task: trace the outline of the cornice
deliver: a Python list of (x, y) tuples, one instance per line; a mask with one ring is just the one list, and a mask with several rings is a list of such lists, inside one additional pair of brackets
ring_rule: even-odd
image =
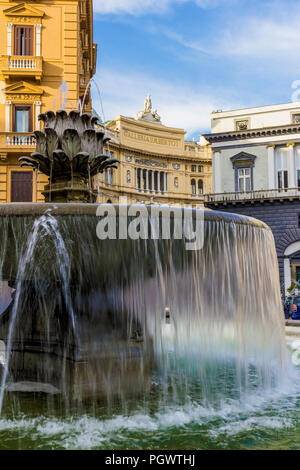
[(210, 143), (214, 143), (228, 141), (232, 141), (248, 139), (252, 139), (260, 137), (269, 137), (290, 135), (300, 133), (300, 124), (288, 124), (290, 125), (279, 126), (264, 128), (254, 129), (250, 129), (244, 132), (237, 131), (218, 133), (205, 134), (203, 135)]
[(183, 161), (187, 163), (189, 162), (192, 164), (204, 163), (205, 164), (212, 164), (212, 159), (210, 158), (204, 159), (206, 158), (197, 158), (191, 159), (190, 157), (183, 155), (169, 155), (171, 154), (166, 155), (158, 154), (154, 152), (146, 151), (125, 146), (124, 144), (109, 143), (109, 147), (121, 151), (127, 151), (135, 155), (146, 156), (150, 156), (148, 157), (163, 159), (169, 161), (174, 160), (178, 160)]

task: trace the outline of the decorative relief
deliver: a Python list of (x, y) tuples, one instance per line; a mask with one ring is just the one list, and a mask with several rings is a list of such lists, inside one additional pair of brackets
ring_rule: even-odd
[(130, 163), (131, 161), (132, 163), (132, 157), (128, 155), (125, 156), (125, 161)]
[(293, 122), (297, 124), (300, 124), (300, 114), (297, 114), (293, 115)]
[(14, 23), (32, 23), (30, 24), (40, 23), (40, 18), (35, 18), (28, 16), (29, 17), (23, 16), (18, 16), (14, 17), (10, 17), (10, 20)]
[(152, 103), (150, 95), (147, 95), (144, 102), (144, 110), (138, 112), (137, 116), (136, 114), (136, 119), (138, 120), (142, 120), (161, 124), (161, 119), (156, 109), (152, 111)]
[(131, 131), (127, 129), (124, 129), (124, 136), (128, 138), (148, 143), (152, 144), (156, 144), (173, 147), (179, 147), (179, 141), (178, 141), (174, 139), (168, 139), (160, 137), (152, 136), (136, 132)]
[(236, 130), (238, 131), (242, 131), (247, 130), (249, 125), (249, 121), (247, 120), (240, 120), (242, 121), (237, 121), (236, 124)]
[(162, 162), (155, 161), (146, 159), (136, 158), (135, 161), (138, 164), (146, 166), (154, 167), (167, 168), (167, 164)]
[(180, 169), (180, 164), (176, 163), (173, 163), (172, 165), (173, 169), (178, 170)]
[(9, 98), (13, 101), (18, 101), (16, 100), (27, 101), (32, 101), (37, 98), (35, 97), (37, 96), (26, 94), (21, 94), (11, 95), (10, 93)]

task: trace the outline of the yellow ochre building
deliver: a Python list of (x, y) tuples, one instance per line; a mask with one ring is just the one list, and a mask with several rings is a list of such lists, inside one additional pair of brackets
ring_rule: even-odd
[[(34, 174), (31, 169), (19, 168), (18, 157), (28, 155), (36, 149), (32, 131), (41, 127), (37, 118), (40, 113), (50, 110), (64, 109), (69, 110), (83, 106), (84, 111), (91, 112), (91, 101), (89, 87), (86, 93), (87, 84), (95, 73), (97, 48), (93, 41), (93, 21), (92, 0), (77, 0), (18, 2), (4, 0), (0, 2), (0, 164), (0, 202), (18, 202), (43, 201), (42, 191), (47, 179), (46, 175)], [(84, 105), (83, 98), (86, 91)]]
[(137, 114), (136, 118), (119, 116), (115, 120), (107, 122), (105, 126), (107, 133), (111, 138), (107, 151), (111, 158), (119, 158), (120, 164), (118, 170), (109, 170), (98, 176), (95, 186), (99, 193), (98, 202), (107, 202), (118, 203), (127, 198), (127, 203), (166, 204), (171, 206), (198, 205), (203, 205), (203, 194), (212, 192), (212, 168), (211, 147), (204, 137), (200, 136), (199, 142), (184, 140), (185, 130), (164, 126), (156, 110), (152, 110), (152, 105), (150, 95), (145, 98), (144, 109)]
[[(47, 182), (47, 177), (28, 168), (21, 168), (18, 162), (20, 156), (29, 156), (35, 149), (35, 142), (32, 132), (40, 127), (38, 114), (51, 110), (78, 108), (90, 113), (92, 109), (89, 82), (96, 71), (97, 46), (93, 42), (93, 19), (92, 0), (66, 0), (22, 2), (0, 1), (0, 196), (0, 202), (43, 202), (42, 190)], [(151, 98), (147, 95), (144, 108), (135, 118), (121, 116), (105, 124), (106, 132), (112, 139), (106, 150), (111, 157), (120, 159), (119, 168), (105, 173), (94, 180), (94, 188), (99, 191), (98, 202), (120, 202), (121, 198), (127, 197), (129, 203), (156, 203), (173, 205), (202, 204), (204, 194), (212, 191), (212, 162), (210, 145), (202, 136), (198, 142), (184, 140), (185, 130), (163, 126), (156, 110), (152, 110)]]

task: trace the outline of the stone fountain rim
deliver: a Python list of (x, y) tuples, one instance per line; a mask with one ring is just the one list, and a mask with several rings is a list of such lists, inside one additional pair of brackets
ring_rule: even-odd
[[(15, 216), (30, 216), (37, 217), (43, 215), (48, 211), (55, 216), (79, 215), (96, 216), (96, 211), (98, 206), (114, 207), (117, 214), (119, 210), (119, 204), (77, 203), (4, 203), (0, 205), (0, 217)], [(204, 221), (211, 221), (229, 223), (233, 223), (241, 225), (246, 225), (264, 229), (271, 231), (270, 227), (262, 221), (248, 216), (212, 210), (202, 209), (188, 209), (195, 213), (198, 211), (204, 211)], [(179, 207), (156, 206), (152, 205), (146, 205), (148, 212), (154, 207), (158, 207), (162, 210), (167, 209), (171, 209), (171, 217), (183, 211), (183, 208)], [(144, 207), (146, 206), (141, 204), (139, 205)]]

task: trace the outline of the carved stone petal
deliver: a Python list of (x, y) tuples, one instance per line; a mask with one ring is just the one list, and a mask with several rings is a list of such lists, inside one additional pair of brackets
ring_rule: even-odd
[(97, 116), (93, 116), (91, 119), (91, 125), (94, 126), (94, 125), (99, 123), (99, 118)]
[(46, 117), (46, 121), (45, 126), (47, 127), (54, 128), (55, 126), (56, 120), (56, 116), (54, 112), (52, 111), (48, 111), (45, 113)]
[(70, 161), (63, 150), (59, 149), (58, 149), (53, 152), (53, 167), (52, 172), (54, 176), (58, 176), (63, 172), (70, 171)]
[(47, 150), (47, 146), (46, 137), (44, 133), (38, 130), (37, 129), (34, 133), (36, 140), (36, 150), (37, 152), (45, 155)]
[(47, 147), (47, 154), (50, 160), (52, 161), (53, 159), (53, 153), (58, 147), (58, 138), (57, 134), (55, 130), (51, 128), (45, 128), (44, 131), (46, 135)]
[(90, 155), (90, 160), (95, 158), (96, 152), (96, 131), (93, 129), (88, 129), (84, 131), (84, 132), (81, 139), (81, 145), (82, 151), (86, 152)]
[(81, 116), (82, 121), (85, 127), (85, 129), (88, 129), (92, 127), (91, 122), (91, 115), (87, 113), (83, 113)]
[(86, 152), (80, 152), (74, 157), (73, 162), (73, 168), (74, 172), (82, 173), (86, 174), (87, 170), (88, 162), (89, 158), (89, 154)]
[(103, 152), (103, 140), (105, 133), (104, 131), (100, 130), (99, 129), (96, 133), (97, 149), (97, 154), (102, 154)]
[(63, 134), (64, 130), (68, 127), (67, 124), (69, 120), (68, 116), (65, 110), (58, 110), (56, 114), (56, 118), (55, 129), (58, 136), (61, 142)]
[(72, 110), (69, 114), (69, 118), (70, 118), (73, 124), (73, 126), (72, 127), (77, 130), (78, 134), (80, 135), (84, 132), (85, 128), (84, 124), (81, 118), (80, 113), (78, 110)]
[(74, 129), (66, 129), (63, 134), (62, 143), (62, 149), (70, 160), (71, 160), (80, 152), (81, 148), (81, 143), (80, 138), (77, 131)]
[(28, 166), (40, 171), (48, 176), (50, 175), (49, 167), (45, 164), (42, 162), (37, 161), (33, 158), (25, 156), (21, 157), (20, 156), (19, 160), (21, 163), (21, 167)]

